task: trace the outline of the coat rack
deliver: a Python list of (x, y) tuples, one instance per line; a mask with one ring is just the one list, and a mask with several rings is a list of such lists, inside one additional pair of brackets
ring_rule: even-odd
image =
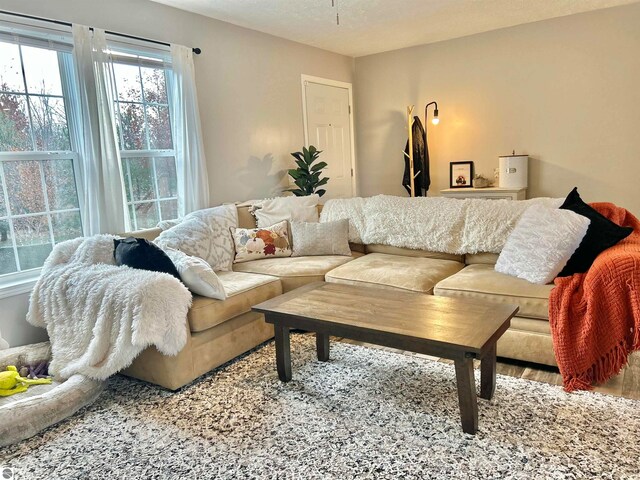
[[(412, 128), (412, 116), (414, 109), (414, 105), (407, 106), (407, 119), (408, 141), (408, 152), (403, 151), (403, 153), (409, 161), (409, 167), (410, 183), (409, 188), (411, 197), (415, 197), (415, 178), (423, 172), (419, 171), (415, 173), (414, 166), (413, 129)], [(426, 133), (428, 114), (428, 107), (434, 104), (435, 108), (433, 114), (432, 123), (436, 126), (439, 122), (438, 102), (432, 101), (425, 105), (424, 128), (424, 144), (426, 155), (426, 165), (427, 179), (428, 177), (428, 168), (429, 159)], [(428, 191), (429, 183), (427, 180), (426, 188)]]
[(410, 177), (410, 196), (415, 198), (415, 184), (414, 180), (422, 171), (414, 172), (413, 151), (412, 124), (412, 116), (414, 108), (414, 104), (410, 106), (407, 106), (407, 117), (408, 139), (408, 153), (403, 151), (403, 154), (409, 159)]

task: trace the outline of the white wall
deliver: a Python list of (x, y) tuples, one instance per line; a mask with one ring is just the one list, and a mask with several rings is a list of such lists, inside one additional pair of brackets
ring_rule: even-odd
[(434, 99), (439, 102), (441, 123), (436, 127), (428, 125), (431, 159), (432, 195), (449, 186), (448, 166), (450, 161), (473, 160), (477, 171), (491, 176), (500, 156), (515, 151), (530, 154), (530, 196), (564, 196), (576, 185), (586, 201), (613, 201), (639, 215), (640, 141), (640, 3), (534, 23), (438, 43), (356, 58), (355, 104), (360, 194), (365, 195), (384, 193), (406, 195), (400, 183), (404, 166), (401, 152), (406, 142), (405, 105), (415, 104), (418, 115), (423, 116), (425, 103)]
[(34, 327), (27, 323), (25, 319), (28, 308), (28, 294), (22, 294), (16, 296), (0, 299), (0, 330), (2, 333), (2, 338), (8, 342), (10, 346), (16, 346), (39, 342), (47, 339), (47, 335), (44, 329)]
[[(0, 0), (1, 9), (83, 24), (164, 41), (202, 48), (203, 54), (195, 57), (197, 85), (211, 193), (211, 204), (253, 198), (260, 198), (280, 192), (285, 178), (285, 170), (294, 164), (288, 153), (297, 150), (304, 144), (300, 75), (308, 74), (352, 83), (353, 59), (325, 51), (144, 0), (65, 0), (47, 1), (25, 0)], [(36, 341), (37, 337), (24, 321), (27, 296), (0, 300), (0, 326), (4, 338), (14, 345)]]

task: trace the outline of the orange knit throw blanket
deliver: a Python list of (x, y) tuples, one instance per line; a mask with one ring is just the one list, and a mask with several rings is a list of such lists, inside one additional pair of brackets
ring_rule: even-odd
[(632, 227), (634, 232), (618, 244), (600, 254), (588, 272), (555, 279), (555, 288), (551, 291), (549, 305), (549, 318), (556, 358), (566, 391), (581, 390), (590, 390), (593, 384), (601, 383), (618, 374), (627, 361), (629, 353), (640, 348), (640, 221), (628, 211), (609, 203), (593, 203), (592, 207), (618, 225)]

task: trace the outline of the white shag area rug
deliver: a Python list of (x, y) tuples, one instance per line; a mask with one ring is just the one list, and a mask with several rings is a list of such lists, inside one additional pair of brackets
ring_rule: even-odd
[(264, 478), (293, 479), (430, 479), (435, 478), (516, 479), (639, 478), (640, 438), (640, 402), (592, 393), (565, 394), (560, 387), (499, 375), (495, 397), (491, 402), (479, 400), (479, 432), (475, 437), (461, 432), (453, 366), (415, 357), (336, 342), (332, 343), (330, 363), (316, 361), (314, 337), (307, 335), (292, 336), (293, 381), (281, 384), (274, 369), (274, 343), (269, 343), (231, 363), (204, 376), (175, 394), (126, 377), (113, 377), (102, 396), (95, 403), (64, 422), (24, 442), (0, 450), (0, 464), (15, 468), (16, 478), (41, 479), (139, 479), (235, 479)]

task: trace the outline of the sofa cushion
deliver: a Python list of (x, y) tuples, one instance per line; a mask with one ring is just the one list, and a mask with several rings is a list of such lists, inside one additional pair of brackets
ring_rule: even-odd
[(193, 302), (188, 314), (188, 319), (191, 332), (201, 332), (237, 316), (250, 311), (252, 306), (281, 294), (282, 288), (279, 280), (271, 276), (234, 272), (216, 272), (224, 287), (228, 298), (224, 300), (219, 300), (193, 295)]
[(336, 255), (326, 256), (290, 257), (288, 258), (271, 258), (263, 260), (258, 260), (234, 264), (234, 271), (271, 275), (281, 279), (283, 291), (286, 292), (308, 283), (316, 281), (323, 281), (326, 273), (341, 265), (351, 261), (362, 254), (355, 253), (351, 256), (340, 256)]
[(545, 319), (537, 319), (527, 318), (513, 317), (511, 320), (510, 329), (525, 332), (548, 335), (551, 336), (550, 323)]
[(404, 248), (378, 244), (366, 245), (366, 253), (379, 253), (415, 257), (421, 257), (455, 261), (460, 262), (464, 262), (464, 256), (452, 254), (415, 249)]
[(481, 253), (471, 254), (465, 254), (465, 262), (467, 265), (478, 264), (495, 265), (500, 254), (485, 252)]
[(383, 288), (400, 289), (432, 294), (434, 285), (441, 280), (450, 276), (464, 268), (464, 264), (454, 261), (420, 257), (410, 257), (377, 253), (372, 253), (341, 266), (327, 273), (325, 277), (327, 282), (341, 283), (355, 285), (368, 285)]
[(454, 275), (439, 282), (434, 289), (434, 295), (469, 298), (503, 304), (513, 304), (519, 306), (518, 317), (543, 319), (548, 320), (548, 298), (553, 285), (537, 285), (524, 280), (496, 272), (492, 265), (474, 264), (466, 267)]
[(255, 218), (251, 211), (251, 206), (243, 205), (237, 205), (238, 221), (238, 228), (250, 228), (252, 229), (257, 227), (257, 223)]

